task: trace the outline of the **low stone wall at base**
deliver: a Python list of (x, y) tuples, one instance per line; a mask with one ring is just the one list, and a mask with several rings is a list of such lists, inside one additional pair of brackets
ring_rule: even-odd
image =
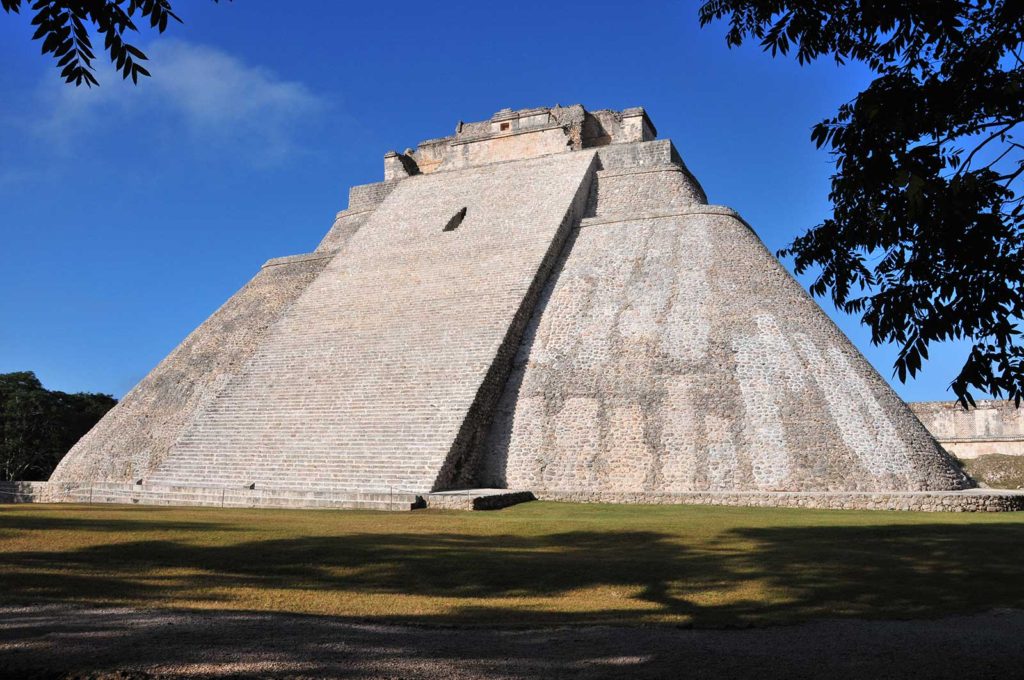
[(536, 499), (532, 492), (497, 489), (475, 489), (432, 493), (424, 495), (425, 507), (431, 509), (472, 510), (496, 510)]
[(197, 506), (231, 508), (298, 509), (360, 509), (394, 511), (407, 511), (424, 506), (422, 495), (400, 490), (326, 490), (283, 488), (246, 488), (223, 486), (205, 486), (119, 483), (107, 482), (78, 485), (73, 484), (34, 482), (31, 494), (26, 491), (16, 494), (0, 494), (0, 500), (7, 502), (22, 502), (141, 505), (150, 506)]
[(647, 504), (676, 504), (850, 510), (854, 509), (941, 512), (1003, 512), (1024, 510), (1024, 491), (977, 489), (962, 491), (901, 492), (698, 492), (673, 494), (655, 493), (570, 492), (548, 491), (535, 492), (498, 489), (480, 489), (434, 493), (350, 491), (304, 491), (288, 489), (253, 489), (117, 484), (111, 483), (65, 488), (52, 487), (46, 482), (0, 482), (0, 503), (61, 502), (252, 508), (315, 508), (405, 510), (420, 508), (470, 510), (494, 510), (533, 500), (580, 503)]
[(81, 485), (40, 482), (0, 482), (0, 503), (59, 503), (148, 505), (153, 506), (199, 506), (229, 508), (300, 509), (356, 509), (406, 511), (425, 508), (460, 510), (495, 510), (536, 499), (531, 492), (503, 489), (475, 489), (428, 493), (396, 489), (364, 490), (319, 490), (263, 487), (253, 488), (156, 484), (138, 484), (105, 482)]
[(7, 503), (48, 502), (52, 500), (49, 493), (48, 482), (17, 481), (15, 482), (0, 482), (0, 504)]
[(1024, 510), (1024, 492), (981, 489), (962, 491), (904, 492), (699, 492), (670, 494), (648, 493), (599, 493), (546, 491), (534, 492), (538, 500), (578, 503), (677, 504), (792, 508), (884, 510), (939, 512), (1003, 512)]

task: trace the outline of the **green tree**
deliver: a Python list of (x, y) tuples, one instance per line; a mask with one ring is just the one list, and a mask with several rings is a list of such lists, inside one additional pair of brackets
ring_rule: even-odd
[(0, 480), (45, 480), (67, 451), (117, 403), (110, 395), (87, 393), (69, 394), (57, 391), (46, 390), (32, 371), (0, 374)]
[(794, 53), (801, 65), (821, 57), (865, 63), (876, 75), (872, 83), (830, 118), (812, 127), (811, 139), (834, 154), (836, 169), (831, 182), (832, 216), (794, 240), (779, 256), (793, 256), (796, 272), (813, 272), (812, 294), (830, 296), (838, 308), (858, 315), (871, 330), (873, 343), (894, 342), (899, 348), (894, 371), (901, 381), (918, 373), (932, 343), (953, 339), (969, 339), (973, 349), (950, 386), (965, 408), (973, 403), (972, 388), (1019, 402), (1024, 394), (1024, 354), (1017, 325), (1024, 310), (1024, 219), (1020, 181), (1024, 168), (1024, 146), (1013, 137), (1024, 117), (1024, 62), (1020, 53), (1024, 29), (1024, 3), (1011, 0), (709, 0), (700, 9), (701, 24), (728, 19), (727, 43), (733, 47), (753, 38), (774, 56)]
[(42, 41), (42, 52), (52, 54), (66, 83), (91, 86), (99, 84), (94, 75), (92, 63), (95, 58), (90, 29), (103, 37), (103, 48), (123, 78), (138, 83), (138, 76), (150, 76), (149, 71), (138, 62), (147, 60), (146, 54), (123, 39), (126, 33), (139, 31), (135, 21), (147, 22), (161, 34), (165, 31), (170, 19), (181, 23), (181, 19), (173, 12), (169, 0), (37, 0), (27, 3), (22, 0), (0, 0), (0, 7), (8, 13), (17, 14), (25, 4), (34, 12), (31, 22), (36, 28), (33, 39)]

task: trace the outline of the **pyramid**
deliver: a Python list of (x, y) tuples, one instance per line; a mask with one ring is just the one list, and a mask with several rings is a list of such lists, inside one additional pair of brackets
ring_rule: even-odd
[(384, 181), (351, 188), (348, 205), (313, 253), (269, 260), (256, 276), (190, 335), (69, 452), (50, 480), (65, 489), (97, 483), (314, 492), (325, 495), (399, 489), (414, 493), (482, 487), (528, 490), (547, 498), (633, 500), (697, 493), (913, 492), (962, 490), (973, 485), (887, 384), (732, 209), (711, 204), (669, 140), (660, 140), (644, 109), (586, 111), (582, 106), (499, 111), (487, 121), (458, 124), (452, 136), (424, 141), (414, 150), (384, 155)]

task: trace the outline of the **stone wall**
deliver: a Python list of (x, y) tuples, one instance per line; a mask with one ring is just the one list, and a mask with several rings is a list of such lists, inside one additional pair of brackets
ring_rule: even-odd
[(598, 202), (602, 215), (632, 214), (639, 209), (652, 209), (663, 210), (695, 204), (705, 204), (707, 200), (704, 190), (683, 162), (670, 140), (659, 140), (647, 142), (609, 145), (596, 150), (600, 166), (595, 184), (588, 201), (587, 217), (598, 215)]
[(566, 131), (561, 126), (554, 125), (541, 129), (534, 129), (511, 132), (499, 137), (463, 142), (453, 141), (448, 151), (441, 170), (454, 170), (485, 163), (505, 161), (561, 153), (568, 150), (571, 140)]
[(48, 482), (28, 481), (6, 481), (0, 483), (0, 504), (53, 502), (54, 498), (51, 493), (51, 488)]
[(543, 107), (518, 110), (504, 109), (494, 114), (489, 120), (467, 123), (459, 121), (453, 136), (427, 140), (403, 153), (388, 151), (384, 159), (385, 180), (513, 160), (518, 160), (590, 148), (617, 146), (653, 140), (656, 136), (656, 130), (643, 108), (638, 107), (617, 111), (603, 110), (588, 112), (579, 104), (566, 107)]
[(348, 211), (358, 211), (376, 208), (396, 187), (400, 180), (395, 180), (354, 186), (349, 189)]
[[(602, 147), (597, 150), (597, 154), (602, 170), (611, 170), (625, 168), (640, 168), (650, 166), (661, 166), (674, 165), (684, 170), (689, 174), (678, 153), (669, 139), (637, 143), (619, 144)], [(690, 181), (696, 184), (696, 180), (691, 177)], [(705, 199), (698, 202), (706, 202)]]
[(335, 253), (341, 250), (349, 240), (366, 222), (374, 208), (365, 208), (361, 209), (348, 209), (338, 213), (331, 228), (317, 247), (316, 252), (321, 253)]
[(945, 449), (961, 459), (971, 459), (987, 455), (1024, 455), (1024, 409), (1018, 409), (1012, 402), (979, 400), (976, 407), (966, 411), (956, 402), (919, 402), (908, 404), (924, 425)]
[(674, 493), (639, 492), (630, 493), (598, 492), (564, 492), (550, 491), (536, 493), (538, 500), (580, 503), (674, 504), (760, 507), (771, 508), (809, 508), (831, 510), (866, 510), (944, 512), (1003, 512), (1024, 510), (1024, 492), (979, 490), (960, 491), (900, 492), (710, 492)]
[(663, 210), (671, 210), (705, 202), (704, 194), (699, 185), (691, 181), (688, 172), (676, 165), (664, 165), (629, 168), (618, 168), (599, 171), (596, 176), (596, 181), (588, 202), (587, 216), (597, 216), (599, 207), (602, 215), (633, 213), (638, 205), (655, 206)]

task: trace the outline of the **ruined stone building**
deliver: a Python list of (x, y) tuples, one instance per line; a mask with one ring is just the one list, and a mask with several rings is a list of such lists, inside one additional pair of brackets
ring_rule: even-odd
[(766, 494), (951, 491), (973, 484), (921, 423), (732, 209), (710, 204), (670, 140), (660, 140), (644, 109), (585, 111), (581, 105), (498, 112), (487, 121), (458, 124), (453, 134), (384, 157), (384, 181), (351, 188), (348, 203), (315, 251), (272, 260), (136, 386), (65, 458), (49, 482), (67, 498), (131, 491), (141, 501), (191, 489), (196, 502), (222, 502), (244, 492), (266, 500), (278, 497), (300, 505), (339, 499), (481, 487), (527, 490), (542, 498), (570, 500), (677, 500), (686, 496), (762, 502)]
[(910, 408), (942, 446), (959, 459), (973, 459), (991, 455), (1024, 456), (1024, 405), (1018, 409), (1012, 401), (978, 400), (975, 408), (965, 411), (957, 401), (916, 402), (909, 404)]

